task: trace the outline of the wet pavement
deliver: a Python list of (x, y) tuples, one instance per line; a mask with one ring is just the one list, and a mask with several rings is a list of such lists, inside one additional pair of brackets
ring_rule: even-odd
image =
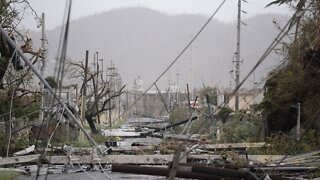
[[(84, 172), (64, 174), (49, 174), (47, 178), (49, 180), (87, 180), (91, 179), (96, 180), (104, 180), (108, 179), (121, 180), (163, 180), (167, 178), (163, 177), (155, 176), (143, 175), (129, 174), (125, 173), (121, 173), (111, 172), (105, 171), (106, 175), (102, 172)], [(36, 176), (32, 175), (33, 176), (20, 176), (16, 179), (18, 180), (32, 180), (36, 179)], [(46, 175), (43, 175), (39, 176), (38, 180), (44, 180), (46, 179)]]
[[(114, 172), (110, 171), (111, 166), (106, 166), (103, 172), (99, 166), (94, 166), (93, 170), (85, 170), (91, 167), (87, 165), (77, 166), (68, 166), (67, 169), (65, 165), (53, 166), (51, 167), (47, 175), (47, 169), (48, 168), (44, 167), (40, 169), (38, 178), (36, 177), (37, 171), (37, 166), (33, 165), (31, 166), (20, 167), (16, 169), (24, 170), (28, 169), (29, 175), (21, 175), (15, 180), (36, 180), (34, 179), (43, 180), (87, 180), (91, 179), (96, 180), (104, 180), (108, 179), (117, 180), (163, 180), (167, 177), (160, 176), (142, 175), (126, 173)], [(175, 178), (182, 180), (184, 178)]]

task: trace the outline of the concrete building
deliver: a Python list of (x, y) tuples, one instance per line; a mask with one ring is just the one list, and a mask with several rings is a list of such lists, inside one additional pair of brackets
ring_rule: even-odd
[[(239, 109), (245, 110), (249, 110), (251, 105), (260, 103), (262, 101), (263, 97), (263, 91), (259, 90), (261, 89), (251, 90), (245, 90), (241, 89), (239, 93)], [(228, 90), (224, 90), (226, 91), (219, 92), (218, 95), (218, 105), (223, 105), (226, 103), (228, 107), (234, 110), (235, 110), (235, 96), (231, 94), (232, 92)]]

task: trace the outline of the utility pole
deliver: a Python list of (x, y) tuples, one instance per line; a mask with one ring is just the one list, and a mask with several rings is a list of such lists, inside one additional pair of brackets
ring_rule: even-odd
[[(114, 89), (114, 81), (113, 83), (114, 78), (113, 78), (115, 74), (115, 72), (114, 74), (115, 68), (112, 61), (111, 60), (111, 65), (108, 69), (109, 77), (109, 81), (108, 85), (109, 91), (108, 95), (109, 99), (111, 97), (113, 92), (115, 92)], [(109, 126), (112, 127), (112, 114), (111, 114), (112, 112), (110, 106), (111, 108), (112, 103), (112, 99), (110, 99), (108, 105), (109, 103)]]
[[(96, 57), (96, 68), (97, 74), (96, 83), (96, 87), (94, 87), (95, 99), (96, 100), (98, 94), (99, 88), (99, 63), (98, 58), (99, 52), (96, 52), (97, 56)], [(96, 107), (97, 113), (99, 110), (99, 103), (100, 102), (96, 101)], [(99, 114), (97, 116), (98, 123), (99, 125), (99, 127), (101, 123)]]
[(168, 103), (170, 111), (172, 109), (171, 102), (171, 74), (169, 70), (168, 81), (168, 87), (169, 85), (168, 94), (168, 100), (169, 102)]
[(101, 65), (101, 79), (103, 83), (104, 77), (103, 64), (104, 59), (99, 59), (99, 62), (100, 60), (102, 64)]
[(179, 84), (179, 77), (180, 75), (178, 71), (177, 70), (176, 79), (177, 77), (176, 82), (176, 105), (180, 106), (179, 105), (179, 95), (180, 91)]
[[(55, 94), (54, 90), (52, 88), (48, 83), (40, 74), (32, 64), (29, 60), (17, 46), (14, 41), (10, 38), (4, 29), (0, 26), (0, 33), (1, 33), (3, 38), (4, 38), (8, 41), (9, 45), (16, 49), (17, 51), (17, 53), (22, 59), (25, 63), (34, 73), (41, 81), (47, 89), (50, 94), (51, 95), (56, 99), (61, 106), (63, 106), (66, 104), (58, 97), (54, 96)], [(90, 143), (93, 147), (97, 147), (98, 146), (96, 142), (94, 140), (84, 128), (82, 125), (69, 108), (66, 108), (65, 111), (70, 118), (77, 124), (80, 129), (84, 134), (86, 136)]]
[[(42, 29), (41, 34), (42, 32), (41, 39), (41, 52), (42, 56), (45, 56), (45, 43), (46, 39), (45, 38), (45, 13), (42, 13), (42, 17), (41, 22)], [(40, 82), (40, 92), (42, 96), (41, 97), (41, 110), (39, 115), (40, 115), (39, 119), (40, 121), (44, 121), (44, 111), (45, 107), (44, 103), (45, 100), (44, 95), (45, 97), (44, 88), (44, 84)], [(45, 59), (41, 59), (41, 61), (39, 61), (40, 70), (40, 74), (43, 78), (44, 74), (45, 64)]]
[(300, 122), (300, 116), (301, 112), (300, 103), (297, 103), (298, 114), (297, 115), (297, 141), (301, 140), (300, 139), (300, 133), (301, 135), (300, 130), (301, 132), (300, 127), (301, 129), (300, 125), (301, 127)]
[[(87, 50), (86, 49), (85, 65), (84, 72), (84, 76), (82, 92), (81, 103), (81, 117), (82, 125), (85, 121), (85, 117), (86, 105), (86, 93), (87, 79), (88, 69), (88, 65), (89, 51)], [(83, 139), (83, 135), (81, 133), (80, 135), (80, 139)]]
[(93, 73), (95, 73), (96, 67), (96, 53), (94, 53), (93, 56), (94, 62), (92, 63), (93, 65)]
[(97, 87), (96, 87), (98, 91), (98, 83), (99, 81), (98, 82), (99, 76), (99, 59), (98, 58), (99, 52), (96, 52), (97, 56), (96, 54), (96, 64), (97, 78), (97, 82), (96, 80), (97, 86), (96, 84)]
[[(189, 54), (190, 58), (189, 56), (190, 60), (190, 67), (189, 72), (190, 70), (189, 74), (190, 72), (189, 77), (190, 78), (189, 81), (190, 89), (189, 89), (191, 93), (190, 92), (191, 97), (189, 98), (193, 99), (194, 93), (193, 89), (194, 90), (193, 75), (193, 62), (192, 51), (192, 47), (190, 44), (190, 46), (189, 50), (190, 48)], [(190, 41), (193, 37), (193, 35), (192, 34), (189, 35), (190, 39)]]
[[(121, 115), (121, 93), (118, 97), (118, 119), (120, 119)], [(117, 90), (119, 90), (121, 88), (122, 84), (122, 82), (119, 72), (117, 74), (117, 83), (118, 87)]]
[(125, 105), (126, 109), (125, 107), (126, 116), (127, 118), (130, 114), (129, 110), (128, 112), (129, 102), (129, 90), (126, 90), (125, 95), (126, 93), (126, 107)]
[[(237, 30), (237, 43), (236, 60), (236, 88), (238, 88), (238, 87), (240, 83), (240, 46), (241, 24), (241, 0), (238, 0), (238, 13)], [(235, 95), (235, 110), (237, 111), (239, 108), (239, 89), (236, 90)]]

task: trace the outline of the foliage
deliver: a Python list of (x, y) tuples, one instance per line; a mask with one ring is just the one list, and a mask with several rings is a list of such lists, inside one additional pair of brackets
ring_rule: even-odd
[(19, 111), (16, 111), (15, 114), (16, 117), (22, 117), (27, 116), (29, 120), (33, 121), (34, 120), (38, 119), (39, 115), (39, 109), (40, 107), (38, 103), (37, 102), (33, 102), (29, 104)]
[[(179, 126), (174, 127), (173, 129), (175, 133), (182, 133), (201, 134), (208, 133), (211, 127), (211, 120), (209, 117), (201, 116), (198, 115), (198, 119), (194, 120), (193, 121), (189, 123), (189, 122)], [(179, 106), (172, 110), (169, 116), (169, 120), (171, 123), (172, 124), (191, 118), (192, 115), (194, 116), (197, 114), (193, 113), (191, 116), (190, 111), (188, 108)]]
[(154, 149), (159, 150), (160, 154), (169, 154), (173, 152), (175, 152), (173, 151), (177, 148), (177, 144), (178, 143), (167, 140), (164, 139), (164, 141), (163, 139), (159, 145), (154, 145)]
[[(91, 147), (91, 146), (88, 140), (86, 139), (81, 140), (79, 137), (80, 140), (72, 141), (67, 141), (64, 143), (60, 142), (62, 143), (57, 143), (57, 145), (62, 146), (65, 144), (70, 145), (74, 147)], [(46, 143), (43, 144), (46, 146)]]
[(13, 4), (17, 2), (18, 1), (9, 1), (9, 2), (5, 0), (1, 0), (0, 3), (0, 22), (2, 27), (7, 28), (12, 28), (14, 21), (18, 20), (17, 19), (18, 14), (19, 14), (17, 10), (15, 9)]
[(301, 104), (301, 121), (307, 128), (306, 124), (311, 124), (313, 129), (320, 129), (319, 123), (319, 117), (314, 118), (315, 115), (320, 105), (320, 93), (319, 89), (320, 81), (320, 37), (319, 14), (320, 4), (314, 1), (312, 5), (303, 18), (299, 18), (300, 25), (300, 29), (298, 29), (295, 40), (289, 44), (284, 44), (283, 49), (287, 57), (283, 64), (276, 70), (271, 73), (265, 85), (264, 99), (261, 105), (263, 115), (267, 124), (268, 124), (269, 135), (278, 132), (288, 132), (296, 125), (297, 113), (295, 106), (299, 103)]
[[(1, 142), (6, 142), (9, 136), (9, 130), (12, 126), (16, 129), (22, 128), (20, 126), (26, 124), (21, 123), (22, 117), (27, 121), (37, 119), (39, 106), (37, 99), (38, 97), (37, 92), (33, 91), (34, 88), (30, 86), (32, 75), (29, 69), (22, 66), (19, 56), (15, 55), (14, 47), (10, 46), (7, 40), (0, 34), (0, 66), (1, 64), (0, 73), (0, 108), (1, 120), (4, 121), (5, 126), (4, 130), (6, 135)], [(22, 41), (26, 43), (22, 46), (26, 46), (27, 42), (18, 30), (18, 26), (22, 19), (25, 13), (20, 11), (22, 8), (24, 12), (29, 7), (29, 3), (24, 0), (0, 0), (0, 23), (2, 28), (8, 33), (12, 40), (16, 40), (17, 44)], [(21, 136), (11, 137), (11, 143), (10, 150), (12, 149), (16, 150), (28, 146), (27, 142), (25, 142)], [(1, 155), (4, 155), (3, 147), (1, 147)], [(28, 53), (32, 54), (32, 50)], [(10, 63), (14, 64), (11, 67)], [(7, 146), (4, 143), (3, 146)]]
[(281, 155), (285, 154), (289, 155), (293, 155), (311, 152), (312, 151), (319, 150), (320, 146), (320, 139), (318, 138), (320, 134), (313, 130), (311, 130), (302, 134), (300, 141), (296, 141), (296, 140), (294, 136), (290, 136), (283, 134), (275, 134), (270, 137), (269, 136), (266, 140), (266, 145), (259, 149), (251, 149), (249, 153), (260, 154)]
[[(16, 152), (24, 149), (30, 145), (31, 143), (23, 136), (18, 135), (14, 135), (11, 140), (10, 147), (9, 156), (12, 156), (14, 152)], [(1, 143), (0, 146), (0, 156), (2, 157), (6, 156), (7, 147), (7, 143)], [(0, 140), (1, 142), (5, 142), (7, 141), (7, 137), (3, 134), (1, 135), (0, 136)]]
[[(38, 109), (39, 111), (39, 103), (35, 101), (35, 95), (30, 95), (32, 96), (27, 95), (21, 96), (15, 95), (13, 99), (12, 98), (13, 101), (11, 113), (12, 113), (12, 118), (18, 118), (19, 121), (21, 117), (27, 118), (32, 121), (38, 118), (39, 114)], [(4, 92), (0, 92), (0, 97), (1, 95), (0, 102), (0, 113), (5, 121), (9, 118), (10, 107), (11, 101), (11, 91), (10, 89)]]
[(220, 138), (219, 142), (227, 143), (231, 143), (252, 142), (258, 142), (260, 141), (263, 128), (263, 124), (260, 116), (254, 113), (247, 114), (246, 112), (242, 111), (238, 111), (224, 123), (219, 126), (220, 132)]
[(191, 134), (205, 134), (209, 133), (212, 127), (212, 123), (210, 118), (203, 116), (199, 116), (197, 120), (194, 120), (191, 126), (190, 131)]
[(123, 118), (117, 120), (112, 124), (111, 128), (110, 126), (104, 127), (107, 129), (115, 129), (120, 128), (123, 123), (124, 125), (125, 119), (121, 119)]
[(222, 121), (224, 124), (229, 118), (229, 117), (233, 111), (231, 108), (226, 107), (222, 107), (218, 112), (216, 116), (217, 119)]
[(58, 86), (57, 82), (56, 82), (54, 77), (50, 76), (48, 77), (45, 78), (45, 79), (52, 89), (53, 88), (57, 88)]
[[(176, 108), (172, 110), (169, 116), (169, 119), (172, 125), (173, 124), (179, 122), (188, 118), (190, 118), (190, 114), (185, 107), (176, 107)], [(182, 130), (181, 126), (177, 126), (173, 128), (174, 131), (178, 133)]]
[(212, 105), (216, 105), (217, 107), (217, 89), (214, 87), (212, 87), (206, 86), (202, 88), (199, 92), (199, 98), (203, 100), (204, 100), (203, 104), (207, 104), (210, 103)]
[(2, 171), (0, 172), (0, 176), (2, 180), (12, 180), (16, 179), (19, 174), (19, 173), (15, 171), (11, 171), (7, 170), (9, 171)]
[(105, 136), (101, 134), (97, 134), (93, 136), (93, 137), (97, 144), (104, 144), (107, 140), (108, 142), (108, 137)]
[[(91, 147), (91, 146), (88, 140), (86, 139), (82, 139), (84, 140), (70, 141), (65, 143), (68, 144), (69, 144), (76, 147)], [(92, 134), (93, 139), (94, 139), (97, 144), (106, 144), (104, 143), (108, 141), (109, 140), (113, 140), (109, 138), (111, 137), (107, 137), (101, 134)]]
[(251, 142), (255, 139), (251, 139), (255, 137), (255, 130), (254, 132), (255, 126), (251, 123), (248, 122), (244, 123), (239, 122), (241, 121), (236, 120), (232, 120), (232, 121), (225, 124), (221, 126), (220, 133), (221, 131), (220, 138), (220, 142), (227, 143), (236, 143), (247, 142)]
[(208, 103), (212, 107), (217, 104), (217, 89), (214, 87), (205, 86), (198, 92), (200, 104), (202, 104), (202, 109), (198, 109), (198, 111), (194, 109), (183, 106), (178, 106), (173, 109), (170, 113), (169, 115), (169, 119), (172, 124), (175, 123), (191, 118), (193, 116), (198, 115), (198, 119), (195, 120), (190, 123), (186, 123), (185, 125), (181, 125), (173, 128), (176, 133), (181, 133), (181, 132), (185, 133), (198, 134), (202, 134), (209, 133), (212, 127), (212, 120), (210, 116), (203, 116), (199, 113), (197, 112), (201, 111), (207, 114), (209, 114)]

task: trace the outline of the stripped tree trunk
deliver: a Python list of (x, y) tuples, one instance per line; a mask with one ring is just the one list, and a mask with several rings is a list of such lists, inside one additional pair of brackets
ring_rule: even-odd
[(1, 90), (3, 86), (2, 83), (5, 73), (8, 68), (8, 67), (10, 60), (10, 56), (8, 44), (7, 42), (1, 34), (0, 36), (0, 55), (1, 53), (0, 60), (0, 88)]

